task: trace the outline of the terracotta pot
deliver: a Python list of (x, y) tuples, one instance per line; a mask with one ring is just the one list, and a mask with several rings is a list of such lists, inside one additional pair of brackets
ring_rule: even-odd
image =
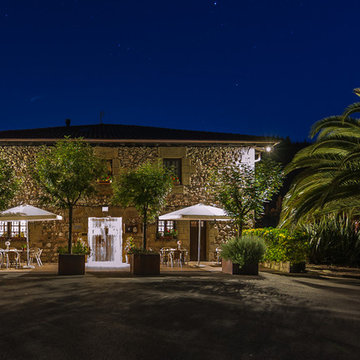
[(59, 254), (58, 265), (58, 275), (84, 275), (85, 273), (85, 255), (69, 254)]
[(130, 264), (130, 272), (135, 275), (160, 275), (160, 254), (131, 254), (130, 259), (131, 257)]
[(234, 275), (258, 275), (258, 263), (252, 264), (246, 264), (242, 267), (239, 266), (239, 264), (233, 264), (232, 261), (223, 259), (222, 262), (222, 272)]

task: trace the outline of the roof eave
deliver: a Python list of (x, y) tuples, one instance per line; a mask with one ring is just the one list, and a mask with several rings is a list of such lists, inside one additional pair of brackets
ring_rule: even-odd
[[(274, 146), (278, 144), (279, 140), (270, 139), (258, 140), (190, 140), (168, 139), (91, 139), (85, 138), (84, 140), (90, 143), (134, 143), (157, 144), (164, 144), (168, 143), (175, 144), (223, 144), (246, 145), (270, 145)], [(20, 143), (32, 143), (36, 142), (45, 143), (53, 143), (61, 139), (47, 138), (5, 138), (0, 139), (0, 143), (7, 143), (11, 142)]]

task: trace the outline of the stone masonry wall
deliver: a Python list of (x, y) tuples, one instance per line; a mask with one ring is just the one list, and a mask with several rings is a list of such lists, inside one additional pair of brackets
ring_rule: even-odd
[[(175, 186), (172, 193), (169, 197), (164, 213), (175, 210), (201, 202), (208, 204), (217, 205), (207, 192), (210, 174), (215, 168), (241, 162), (254, 162), (254, 150), (245, 147), (225, 146), (192, 146), (180, 147), (172, 146), (162, 147), (140, 146), (102, 147), (98, 146), (94, 149), (98, 156), (112, 161), (113, 173), (115, 177), (125, 169), (134, 168), (149, 160), (154, 161), (159, 158), (182, 158), (182, 185)], [(63, 216), (64, 221), (33, 222), (29, 224), (29, 231), (31, 246), (43, 248), (43, 261), (54, 262), (57, 258), (57, 247), (66, 246), (68, 233), (68, 218), (66, 212), (56, 209), (42, 206), (39, 202), (40, 191), (31, 178), (30, 170), (32, 165), (36, 160), (36, 153), (40, 150), (39, 146), (20, 146), (0, 146), (0, 158), (6, 159), (15, 170), (16, 176), (20, 178), (22, 182), (19, 192), (10, 206), (15, 206), (24, 203), (45, 208)], [(132, 224), (137, 226), (139, 231), (135, 234), (131, 234), (135, 239), (136, 243), (140, 246), (142, 233), (138, 214), (134, 208), (124, 209), (111, 205), (111, 184), (98, 184), (98, 196), (91, 199), (82, 199), (74, 210), (74, 241), (78, 238), (87, 239), (88, 217), (119, 216), (123, 217), (123, 224)], [(213, 261), (215, 250), (229, 235), (234, 234), (234, 228), (230, 222), (207, 222), (207, 239), (208, 259)], [(163, 246), (176, 247), (176, 241), (160, 241), (156, 239), (156, 224), (149, 226), (148, 246), (157, 250)], [(179, 238), (182, 242), (183, 246), (189, 248), (190, 229), (188, 222), (178, 222)], [(108, 212), (102, 212), (102, 206), (108, 206)], [(123, 243), (130, 235), (124, 232)], [(22, 245), (14, 243), (14, 247)], [(5, 246), (1, 242), (0, 248)]]

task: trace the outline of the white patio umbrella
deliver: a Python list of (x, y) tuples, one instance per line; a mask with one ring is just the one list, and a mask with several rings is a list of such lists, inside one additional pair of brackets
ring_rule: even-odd
[(27, 204), (24, 204), (19, 206), (8, 209), (0, 212), (0, 221), (26, 221), (27, 233), (26, 239), (27, 243), (27, 266), (23, 266), (31, 269), (30, 261), (29, 244), (29, 240), (28, 221), (41, 221), (58, 220), (62, 220), (62, 216), (54, 214), (50, 212)]
[(198, 235), (198, 266), (200, 265), (201, 231), (201, 220), (209, 220), (228, 221), (232, 219), (223, 209), (212, 206), (210, 206), (199, 203), (195, 205), (191, 206), (172, 212), (163, 215), (159, 217), (159, 220), (196, 220), (199, 222)]

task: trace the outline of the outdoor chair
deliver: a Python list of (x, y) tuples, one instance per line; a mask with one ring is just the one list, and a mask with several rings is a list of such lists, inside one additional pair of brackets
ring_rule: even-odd
[(183, 262), (185, 265), (188, 264), (188, 250), (183, 248), (181, 249), (182, 253)]
[(160, 263), (163, 265), (168, 265), (170, 261), (170, 248), (161, 248), (160, 251)]
[(180, 255), (182, 264), (185, 265), (189, 264), (188, 263), (188, 250), (185, 248), (178, 248), (178, 251), (182, 252), (181, 253)]
[[(21, 259), (20, 254), (16, 248), (9, 248), (9, 250), (3, 252), (6, 262), (6, 266), (8, 269), (10, 265), (11, 268), (12, 264), (15, 268), (17, 268), (21, 267)], [(11, 258), (10, 256), (9, 258), (9, 254), (12, 254)]]
[(41, 256), (43, 249), (37, 248), (36, 248), (32, 250), (34, 251), (30, 251), (30, 264), (32, 264), (34, 260), (35, 259), (39, 267), (42, 266), (43, 266), (43, 264), (41, 260)]
[(170, 257), (171, 267), (174, 267), (174, 263), (175, 263), (182, 268), (183, 263), (184, 261), (183, 256), (183, 252), (179, 250), (172, 250), (170, 253)]

